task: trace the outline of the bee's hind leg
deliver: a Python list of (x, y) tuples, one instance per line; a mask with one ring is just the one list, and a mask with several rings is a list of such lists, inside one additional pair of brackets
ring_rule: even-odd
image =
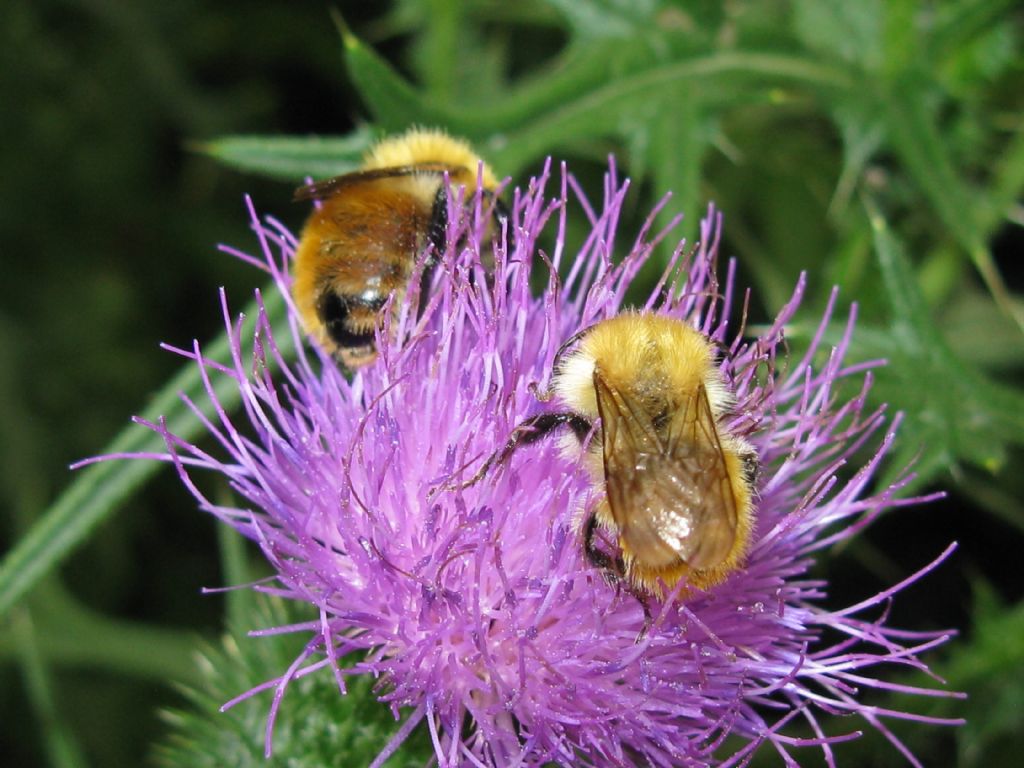
[(605, 580), (610, 586), (614, 586), (617, 592), (624, 589), (636, 599), (642, 608), (644, 619), (643, 624), (635, 642), (639, 643), (644, 639), (653, 621), (653, 617), (650, 606), (649, 597), (646, 593), (630, 584), (625, 575), (625, 565), (621, 555), (612, 556), (599, 548), (595, 542), (598, 526), (597, 515), (593, 512), (588, 515), (583, 531), (583, 538), (584, 550), (587, 561), (601, 570)]

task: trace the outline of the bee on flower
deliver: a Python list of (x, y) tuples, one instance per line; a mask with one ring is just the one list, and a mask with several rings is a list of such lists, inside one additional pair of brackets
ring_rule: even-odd
[[(416, 727), (429, 730), (438, 766), (736, 766), (764, 747), (796, 765), (795, 748), (832, 748), (818, 720), (837, 711), (883, 732), (901, 748), (882, 717), (930, 721), (912, 713), (879, 710), (864, 701), (881, 667), (924, 666), (917, 656), (948, 638), (946, 633), (911, 637), (880, 620), (885, 603), (935, 565), (911, 574), (894, 588), (840, 611), (824, 605), (826, 585), (807, 576), (824, 543), (841, 541), (896, 504), (903, 481), (871, 491), (869, 481), (894, 439), (896, 425), (865, 406), (867, 380), (853, 399), (842, 401), (838, 385), (865, 372), (842, 365), (854, 328), (853, 312), (834, 348), (823, 340), (835, 306), (830, 305), (805, 355), (782, 364), (784, 330), (801, 303), (803, 281), (767, 328), (749, 338), (736, 323), (735, 264), (718, 263), (719, 214), (708, 212), (696, 247), (680, 244), (660, 283), (642, 306), (625, 307), (624, 294), (663, 233), (638, 237), (620, 261), (610, 259), (627, 186), (611, 166), (591, 236), (571, 254), (560, 239), (548, 257), (538, 253), (537, 237), (584, 213), (565, 193), (550, 195), (550, 169), (513, 197), (508, 222), (515, 245), (496, 236), (487, 202), (492, 183), (464, 202), (445, 194), (447, 231), (428, 292), (407, 291), (385, 308), (371, 344), (378, 358), (350, 375), (317, 346), (304, 346), (297, 361), (282, 359), (271, 339), (282, 332), (304, 337), (298, 310), (290, 306), (290, 328), (272, 328), (262, 316), (252, 360), (224, 304), (235, 360), (227, 369), (189, 352), (211, 377), (228, 376), (240, 390), (245, 409), (208, 425), (224, 450), (217, 457), (153, 424), (167, 439), (167, 455), (203, 508), (257, 543), (275, 571), (274, 592), (311, 609), (312, 621), (281, 629), (305, 634), (305, 649), (281, 675), (238, 698), (275, 688), (273, 713), (286, 721), (291, 682), (310, 673), (344, 678), (373, 676), (376, 698), (403, 719), (375, 764), (380, 767)], [(290, 296), (295, 237), (253, 215), (264, 262), (282, 296)], [(205, 498), (190, 478), (201, 471), (223, 474), (241, 498), (235, 509)], [(875, 435), (875, 454), (848, 480), (836, 470)], [(687, 343), (695, 365), (658, 368)], [(544, 425), (563, 430), (563, 440), (519, 439)], [(616, 360), (636, 352), (632, 374), (615, 371)], [(814, 735), (796, 739), (790, 731), (802, 721)], [(628, 589), (607, 576), (618, 567)]]

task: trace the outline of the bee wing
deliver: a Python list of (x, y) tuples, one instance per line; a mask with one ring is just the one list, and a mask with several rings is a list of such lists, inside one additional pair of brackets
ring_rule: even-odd
[(653, 569), (677, 565), (680, 559), (695, 570), (712, 567), (724, 561), (734, 546), (737, 523), (737, 505), (705, 388), (701, 386), (678, 410), (665, 437), (658, 434), (649, 417), (595, 372), (594, 378), (599, 412), (602, 420), (605, 478), (609, 506), (624, 548), (638, 561)]
[(453, 175), (461, 169), (457, 166), (441, 163), (421, 163), (412, 165), (378, 168), (352, 172), (299, 187), (294, 192), (293, 201), (314, 200), (325, 200), (344, 188), (383, 179), (419, 174), (429, 174), (440, 175), (446, 172)]
[(694, 538), (692, 553), (686, 559), (691, 568), (700, 569), (717, 566), (728, 557), (736, 542), (739, 512), (737, 499), (706, 388), (701, 384), (671, 424), (666, 443), (666, 449), (685, 484), (693, 492)]
[(679, 562), (680, 555), (662, 534), (663, 525), (651, 517), (651, 511), (665, 509), (674, 503), (671, 494), (665, 498), (657, 467), (663, 453), (661, 442), (648, 417), (601, 376), (596, 369), (593, 376), (601, 425), (605, 480), (608, 506), (624, 547), (637, 559), (655, 567)]

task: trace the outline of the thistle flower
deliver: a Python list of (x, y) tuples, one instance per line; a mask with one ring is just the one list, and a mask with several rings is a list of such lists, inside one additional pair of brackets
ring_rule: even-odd
[[(452, 491), (451, 482), (503, 444), (520, 420), (548, 408), (535, 395), (547, 385), (556, 351), (574, 333), (620, 311), (633, 279), (665, 232), (652, 234), (652, 217), (620, 263), (611, 260), (627, 186), (610, 166), (602, 206), (592, 207), (562, 167), (559, 195), (549, 196), (550, 168), (515, 197), (510, 224), (515, 239), (483, 243), (484, 217), (450, 206), (448, 244), (428, 295), (410, 294), (392, 307), (378, 336), (379, 361), (349, 377), (315, 349), (290, 362), (280, 358), (266, 316), (260, 316), (252, 359), (242, 358), (243, 340), (221, 295), (234, 355), (228, 367), (204, 358), (201, 348), (178, 351), (201, 366), (214, 402), (214, 377), (229, 377), (242, 393), (243, 414), (206, 423), (223, 450), (221, 459), (151, 423), (166, 439), (168, 452), (155, 458), (172, 462), (201, 507), (257, 543), (276, 572), (276, 585), (257, 587), (316, 608), (312, 621), (276, 630), (307, 635), (305, 649), (280, 676), (238, 697), (274, 690), (265, 739), (269, 755), (274, 720), (289, 682), (311, 673), (333, 675), (343, 696), (347, 677), (367, 675), (379, 680), (375, 695), (405, 721), (373, 765), (380, 766), (416, 726), (429, 729), (439, 766), (634, 765), (672, 766), (743, 765), (766, 741), (791, 765), (797, 747), (818, 746), (832, 766), (832, 743), (859, 735), (825, 736), (820, 713), (852, 714), (883, 733), (916, 765), (916, 760), (884, 724), (887, 718), (948, 722), (881, 708), (863, 700), (872, 689), (947, 696), (944, 691), (890, 684), (871, 676), (880, 666), (928, 670), (918, 655), (948, 640), (949, 633), (912, 633), (885, 626), (888, 602), (950, 553), (891, 588), (839, 611), (823, 607), (828, 585), (807, 575), (817, 553), (853, 535), (888, 509), (920, 501), (896, 498), (908, 479), (871, 492), (871, 479), (894, 439), (895, 426), (865, 405), (871, 377), (868, 364), (843, 365), (855, 321), (852, 310), (839, 344), (828, 349), (823, 338), (835, 306), (835, 293), (803, 358), (783, 360), (783, 330), (801, 302), (803, 278), (771, 326), (753, 339), (729, 325), (737, 302), (732, 261), (721, 286), (716, 277), (720, 216), (709, 211), (695, 250), (682, 245), (643, 308), (687, 320), (721, 345), (721, 372), (737, 399), (725, 428), (755, 446), (760, 462), (754, 535), (744, 566), (710, 589), (653, 601), (649, 621), (639, 600), (607, 580), (582, 554), (580, 514), (599, 500), (584, 468), (549, 440), (524, 448), (474, 486)], [(268, 271), (286, 297), (295, 238), (273, 220), (263, 221), (250, 209), (261, 252), (257, 258), (234, 252)], [(243, 502), (226, 508), (205, 497), (191, 479), (198, 469), (226, 476)], [(587, 216), (591, 232), (575, 254), (566, 251), (565, 232), (569, 216)], [(874, 455), (846, 481), (836, 471), (881, 433)], [(547, 255), (537, 245), (542, 232), (554, 228), (554, 249)], [(786, 735), (802, 719), (812, 736)], [(289, 333), (303, 338), (292, 306)], [(843, 402), (850, 381), (860, 383), (857, 395)], [(530, 287), (546, 280), (539, 297)]]

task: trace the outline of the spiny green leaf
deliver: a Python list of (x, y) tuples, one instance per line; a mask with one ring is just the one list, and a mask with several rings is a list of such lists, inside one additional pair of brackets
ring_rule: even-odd
[(439, 109), (422, 93), (405, 80), (392, 65), (344, 27), (341, 29), (345, 61), (351, 78), (369, 109), (375, 117), (377, 124), (387, 132), (397, 132), (418, 124), (448, 126), (443, 110)]
[(885, 118), (891, 140), (921, 192), (931, 203), (940, 219), (968, 254), (999, 306), (1024, 329), (1024, 313), (1016, 307), (985, 243), (985, 233), (980, 229), (981, 207), (972, 202), (980, 196), (972, 193), (957, 172), (935, 124), (934, 111), (927, 106), (927, 90), (916, 73), (898, 79), (886, 98)]
[(466, 4), (460, 0), (428, 0), (425, 5), (431, 23), (422, 26), (417, 44), (417, 68), (422, 74), (426, 91), (434, 100), (449, 101), (456, 95), (460, 57), (467, 50), (471, 49), (473, 43), (468, 39), (477, 37), (476, 29), (465, 24)]
[(952, 162), (936, 125), (935, 111), (930, 105), (929, 85), (916, 73), (909, 73), (894, 84), (886, 98), (885, 118), (890, 138), (925, 197), (929, 198), (939, 217), (967, 251), (982, 241), (970, 202), (970, 195)]
[(909, 411), (894, 466), (899, 468), (920, 452), (917, 483), (924, 484), (940, 471), (963, 461), (996, 473), (1005, 460), (1007, 446), (1024, 444), (1024, 397), (1012, 389), (995, 384), (956, 357), (941, 336), (922, 297), (910, 265), (898, 241), (872, 203), (867, 203), (880, 269), (892, 315), (891, 326), (885, 331), (862, 328), (856, 338), (859, 357), (887, 357), (890, 365), (879, 373), (876, 395)]
[(796, 34), (808, 48), (822, 52), (829, 57), (836, 57), (866, 70), (877, 70), (882, 63), (881, 32), (883, 24), (882, 3), (878, 0), (868, 0), (852, 3), (841, 0), (797, 0), (793, 5), (793, 24)]
[(830, 218), (836, 221), (848, 205), (868, 163), (882, 144), (885, 137), (884, 127), (879, 119), (871, 114), (859, 101), (850, 100), (849, 102), (840, 102), (833, 108), (833, 116), (843, 140), (842, 171), (839, 179), (836, 183), (829, 209)]
[[(354, 83), (383, 128), (394, 132), (416, 123), (437, 124), (473, 140), (502, 172), (516, 173), (525, 163), (578, 139), (621, 134), (637, 110), (645, 106), (672, 115), (680, 105), (668, 96), (683, 82), (715, 101), (734, 101), (741, 92), (779, 81), (810, 88), (847, 90), (856, 84), (843, 70), (798, 56), (730, 51), (683, 59), (664, 65), (648, 60), (627, 43), (612, 53), (574, 50), (557, 70), (524, 86), (506, 92), (495, 104), (447, 105), (443, 107), (407, 81), (383, 58), (348, 32), (344, 33), (346, 60)], [(633, 60), (632, 64), (612, 78), (612, 62)], [(503, 128), (501, 135), (493, 135), (496, 125)]]
[[(437, 101), (405, 79), (390, 63), (349, 32), (342, 31), (348, 74), (380, 127), (394, 133), (415, 124), (441, 126), (478, 144), (499, 129), (509, 130), (607, 82), (612, 62), (631, 57), (629, 43), (612, 53), (592, 46), (573, 46), (563, 55), (557, 67), (529, 80), (489, 101), (464, 104)], [(503, 144), (507, 139), (495, 139)]]
[(193, 148), (229, 166), (242, 171), (259, 173), (271, 177), (296, 183), (307, 177), (322, 179), (354, 171), (360, 164), (364, 154), (374, 140), (374, 134), (368, 127), (362, 126), (346, 136), (324, 137), (224, 136), (209, 142), (193, 144)]
[[(1016, 132), (1003, 153), (994, 163), (994, 179), (989, 199), (989, 205), (982, 213), (981, 224), (988, 231), (992, 231), (1007, 218), (1010, 211), (1024, 192), (1024, 126), (1021, 126)], [(1017, 223), (1022, 224), (1021, 218), (1018, 213)]]
[(615, 80), (549, 110), (531, 122), (527, 128), (509, 134), (507, 143), (495, 150), (495, 162), (509, 168), (518, 168), (528, 159), (540, 156), (552, 146), (563, 145), (577, 139), (621, 133), (621, 125), (638, 105), (659, 104), (661, 108), (670, 112), (679, 106), (665, 97), (678, 83), (688, 83), (701, 91), (705, 104), (720, 104), (724, 100), (734, 104), (741, 93), (769, 82), (781, 82), (812, 89), (847, 90), (856, 84), (843, 70), (798, 56), (735, 52), (730, 51), (679, 60), (670, 64), (654, 66)]
[(627, 38), (641, 29), (651, 29), (654, 12), (663, 4), (650, 0), (556, 0), (549, 0), (549, 3), (561, 13), (574, 34), (595, 44), (595, 41)]
[(924, 36), (921, 29), (922, 21), (918, 0), (887, 0), (880, 6), (882, 23), (879, 36), (883, 47), (883, 78), (889, 79), (916, 67), (922, 67), (922, 53), (921, 48)]
[(977, 37), (989, 33), (999, 19), (1004, 18), (1018, 6), (1018, 0), (958, 0), (958, 2), (944, 3), (935, 7), (936, 22), (929, 46), (936, 60), (942, 60), (953, 54), (957, 50)]
[[(388, 707), (374, 700), (375, 680), (366, 675), (346, 679), (347, 694), (342, 696), (331, 670), (325, 669), (291, 683), (283, 699), (273, 730), (273, 756), (264, 758), (264, 738), (272, 692), (264, 692), (225, 711), (220, 711), (222, 704), (246, 691), (283, 674), (303, 647), (300, 637), (281, 635), (253, 638), (245, 635), (253, 628), (281, 626), (309, 619), (298, 607), (259, 594), (245, 626), (233, 626), (220, 647), (206, 649), (200, 660), (203, 685), (184, 689), (190, 707), (164, 713), (172, 732), (156, 752), (160, 763), (171, 768), (215, 768), (226, 765), (257, 768), (346, 768), (369, 765), (399, 728)], [(420, 727), (387, 762), (389, 767), (426, 765), (433, 753), (426, 728)]]

